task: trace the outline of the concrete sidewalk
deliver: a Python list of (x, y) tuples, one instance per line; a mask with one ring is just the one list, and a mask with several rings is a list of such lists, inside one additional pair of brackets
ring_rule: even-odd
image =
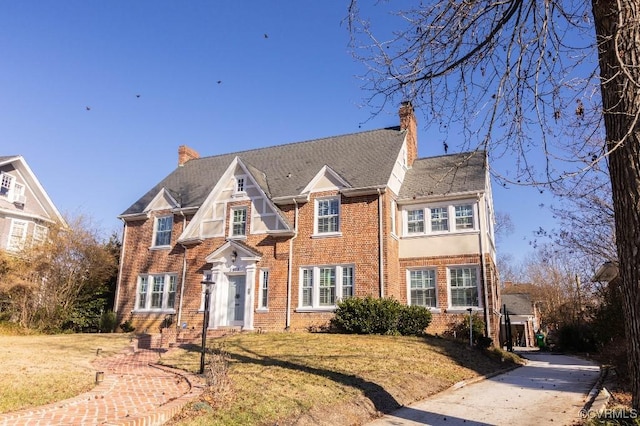
[(0, 426), (47, 425), (81, 426), (90, 425), (161, 425), (182, 409), (185, 404), (199, 395), (204, 389), (203, 381), (199, 376), (157, 365), (160, 353), (156, 350), (140, 349), (133, 353), (98, 359), (93, 364), (97, 371), (104, 371), (104, 381), (88, 392), (73, 398), (38, 407), (0, 415)]
[(589, 392), (597, 381), (601, 371), (598, 365), (576, 357), (539, 352), (527, 352), (524, 356), (529, 360), (527, 365), (497, 376), (465, 386), (455, 387), (418, 403), (400, 409), (368, 424), (372, 426), (425, 425), (527, 425), (538, 426), (542, 424), (571, 425), (582, 419), (581, 411), (587, 401)]

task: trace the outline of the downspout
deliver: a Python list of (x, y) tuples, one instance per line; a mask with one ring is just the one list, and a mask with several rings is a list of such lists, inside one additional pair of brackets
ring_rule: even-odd
[(122, 271), (123, 267), (122, 266), (125, 252), (126, 232), (126, 221), (121, 218), (123, 223), (122, 242), (120, 254), (118, 274), (116, 288), (114, 299), (113, 313), (118, 313), (118, 305), (122, 276)]
[(293, 240), (297, 237), (298, 233), (298, 215), (299, 213), (297, 200), (293, 200), (295, 206), (294, 225), (294, 235), (289, 241), (288, 269), (287, 284), (286, 318), (285, 327), (286, 331), (290, 328), (291, 320), (291, 303), (292, 295), (291, 297), (292, 287), (292, 273), (293, 251)]
[[(184, 250), (182, 270), (181, 286), (180, 291), (180, 296), (177, 322), (176, 326), (179, 328), (181, 327), (181, 319), (183, 304), (183, 298), (186, 278), (187, 262), (187, 248), (184, 244), (180, 244)], [(184, 212), (181, 211), (179, 212), (183, 218), (183, 233), (186, 228), (186, 217)]]
[(384, 240), (383, 229), (383, 208), (380, 188), (377, 189), (378, 197), (378, 216), (379, 238), (379, 278), (380, 294), (380, 298), (385, 298), (384, 265), (384, 255), (383, 244)]
[[(484, 303), (483, 314), (484, 312), (485, 332), (485, 337), (490, 337), (490, 317), (488, 313), (488, 305), (489, 301), (488, 297), (487, 280), (484, 249), (483, 240), (484, 231), (483, 230), (483, 224), (487, 221), (483, 220), (480, 220), (480, 214), (478, 214), (480, 232), (479, 233), (479, 246), (480, 254), (482, 279), (483, 283)], [(478, 208), (480, 211), (480, 201), (482, 197), (479, 193), (477, 196), (478, 202)]]

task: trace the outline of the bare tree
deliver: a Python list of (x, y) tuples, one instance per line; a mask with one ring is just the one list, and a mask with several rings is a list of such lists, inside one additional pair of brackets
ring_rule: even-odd
[[(350, 0), (349, 21), (354, 52), (368, 66), (364, 85), (371, 91), (370, 104), (380, 112), (389, 101), (396, 105), (399, 100), (411, 100), (417, 108), (423, 108), (429, 123), (446, 132), (459, 130), (464, 136), (463, 148), (484, 148), (492, 159), (508, 154), (512, 157), (513, 169), (493, 173), (500, 184), (532, 183), (553, 186), (565, 178), (578, 175), (607, 156), (615, 217), (616, 243), (622, 281), (621, 290), (624, 301), (625, 329), (633, 396), (632, 407), (640, 410), (640, 267), (640, 156), (640, 66), (640, 21), (637, 17), (640, 0), (592, 0), (591, 4), (575, 0), (526, 1), (522, 0), (482, 1), (444, 0), (423, 1), (405, 10), (392, 10), (396, 3), (382, 2), (362, 13), (356, 0)], [(385, 8), (394, 13), (393, 31), (387, 32), (377, 19), (391, 19), (377, 11)]]
[(49, 228), (48, 239), (44, 243), (29, 244), (18, 253), (13, 254), (3, 253), (0, 262), (5, 267), (0, 269), (0, 293), (3, 303), (2, 309), (10, 314), (13, 320), (26, 327), (44, 329), (55, 331), (64, 328), (81, 329), (88, 315), (98, 315), (106, 302), (109, 280), (116, 274), (117, 264), (116, 259), (108, 244), (102, 242), (98, 232), (85, 217), (67, 219), (68, 227), (53, 226)]

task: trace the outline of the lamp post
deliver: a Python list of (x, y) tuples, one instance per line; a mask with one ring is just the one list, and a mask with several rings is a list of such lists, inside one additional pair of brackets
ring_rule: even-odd
[(202, 344), (201, 349), (200, 370), (200, 374), (204, 373), (205, 364), (206, 342), (207, 330), (209, 322), (210, 308), (210, 292), (211, 286), (216, 283), (212, 281), (203, 281), (200, 283), (205, 285), (204, 315), (202, 331)]
[(472, 308), (467, 308), (467, 310), (469, 313), (469, 320), (470, 338), (470, 347), (473, 347), (473, 325), (472, 312)]

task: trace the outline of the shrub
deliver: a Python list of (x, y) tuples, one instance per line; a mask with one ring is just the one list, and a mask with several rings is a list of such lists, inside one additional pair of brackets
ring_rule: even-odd
[(405, 306), (393, 298), (374, 298), (369, 296), (364, 298), (350, 298), (339, 302), (334, 317), (331, 321), (331, 327), (341, 332), (359, 334), (392, 334), (415, 335), (422, 334), (431, 321), (431, 314), (427, 308), (415, 306)]
[(430, 324), (432, 318), (431, 313), (427, 308), (415, 305), (402, 307), (398, 320), (398, 330), (401, 335), (422, 335), (427, 326)]
[(136, 328), (132, 326), (132, 320), (130, 319), (129, 319), (121, 324), (120, 325), (121, 330), (126, 333), (133, 332), (135, 329)]
[(116, 314), (112, 311), (106, 311), (102, 313), (100, 319), (99, 328), (101, 332), (111, 333), (115, 331), (117, 325), (117, 321)]

